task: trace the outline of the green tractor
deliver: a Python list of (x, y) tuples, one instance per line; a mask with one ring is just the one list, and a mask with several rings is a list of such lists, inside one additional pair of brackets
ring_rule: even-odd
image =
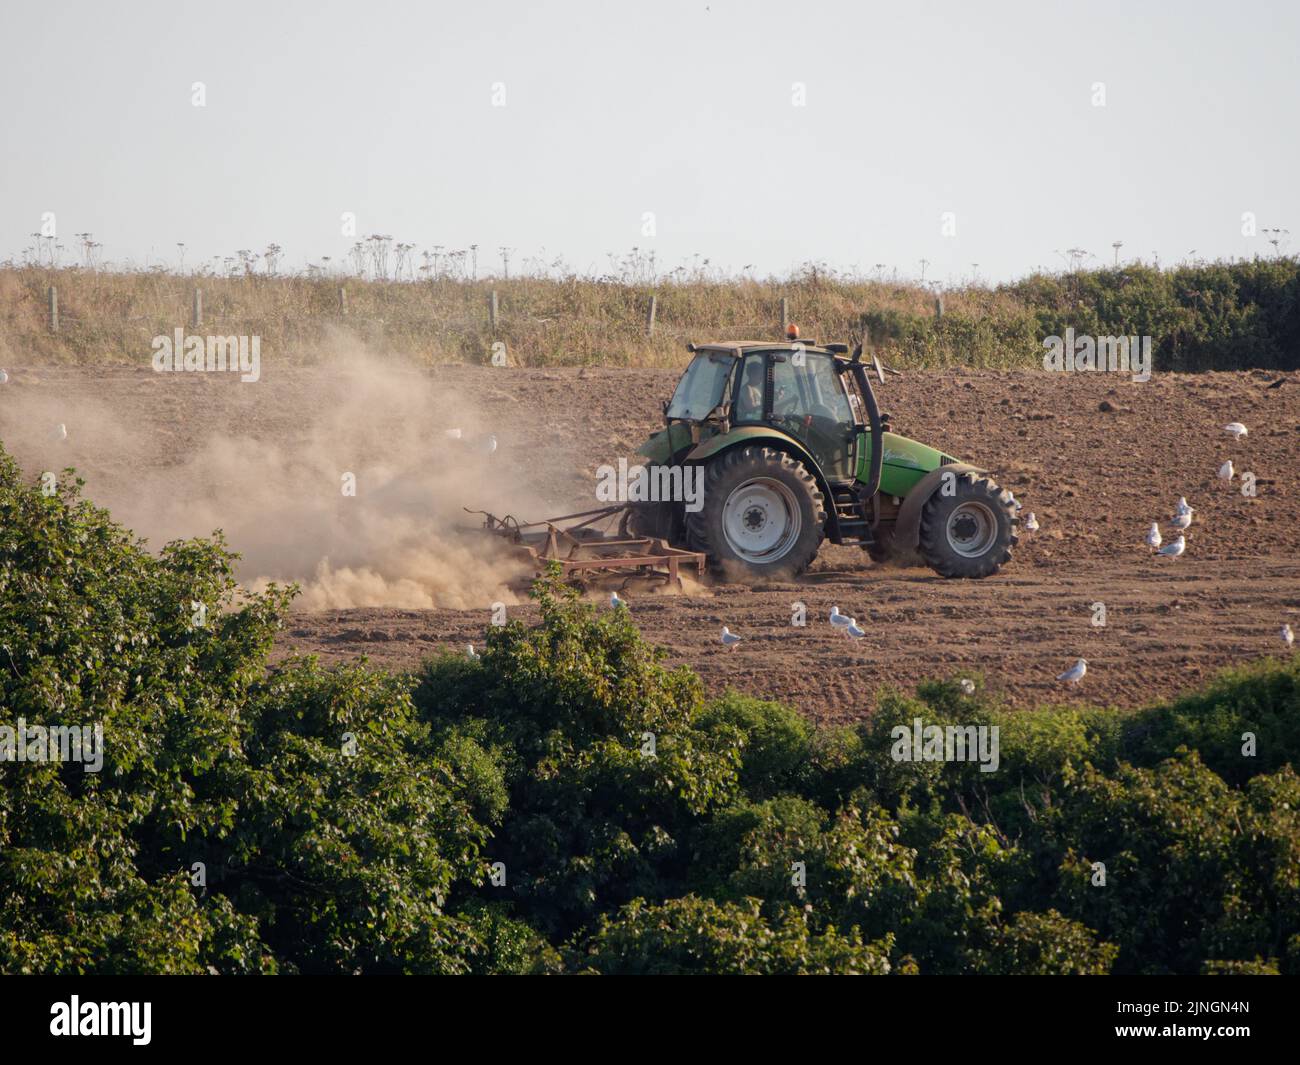
[[(875, 561), (918, 558), (944, 577), (983, 578), (999, 571), (1017, 542), (1017, 505), (1010, 492), (999, 488), (981, 469), (890, 431), (889, 416), (879, 411), (860, 344), (850, 356), (848, 345), (803, 343), (792, 338), (788, 343), (746, 342), (688, 345), (694, 356), (664, 407), (665, 426), (637, 451), (657, 468), (682, 467), (677, 483), (688, 483), (687, 467), (702, 467), (702, 492), (692, 506), (681, 499), (631, 505), (623, 530), (705, 553), (712, 567), (735, 577), (787, 577), (803, 572), (814, 560), (823, 541), (861, 546)], [(884, 384), (886, 371), (874, 356), (870, 362), (879, 383)]]

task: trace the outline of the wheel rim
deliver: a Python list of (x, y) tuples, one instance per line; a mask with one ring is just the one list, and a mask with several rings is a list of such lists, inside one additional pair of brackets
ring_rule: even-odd
[(802, 515), (794, 493), (782, 482), (769, 478), (757, 478), (741, 484), (730, 493), (723, 508), (722, 523), (724, 535), (731, 550), (744, 561), (751, 563), (771, 563), (785, 556), (798, 540), (802, 525)]
[(991, 508), (985, 504), (977, 502), (965, 502), (956, 507), (950, 514), (947, 521), (946, 532), (948, 543), (953, 551), (965, 558), (977, 558), (985, 554), (997, 539), (998, 527), (996, 516)]

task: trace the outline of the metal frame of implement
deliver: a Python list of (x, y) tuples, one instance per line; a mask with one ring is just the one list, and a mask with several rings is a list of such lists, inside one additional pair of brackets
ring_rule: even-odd
[(680, 567), (694, 565), (698, 577), (703, 578), (707, 561), (707, 554), (673, 547), (661, 538), (638, 537), (627, 535), (625, 520), (616, 536), (595, 527), (627, 512), (626, 505), (615, 505), (533, 522), (521, 522), (511, 514), (499, 518), (489, 512), (464, 508), (467, 513), (484, 515), (483, 530), (498, 535), (524, 550), (537, 562), (558, 561), (565, 578), (581, 578), (585, 573), (605, 571), (613, 573), (629, 570), (628, 579), (637, 576), (660, 577), (682, 588)]

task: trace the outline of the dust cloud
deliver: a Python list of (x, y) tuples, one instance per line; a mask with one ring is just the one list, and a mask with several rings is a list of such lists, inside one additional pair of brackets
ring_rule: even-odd
[[(256, 591), (273, 581), (300, 583), (299, 609), (485, 607), (494, 601), (515, 602), (510, 588), (532, 570), (501, 542), (472, 531), (482, 519), (463, 512), (462, 506), (544, 515), (547, 505), (527, 489), (528, 463), (500, 448), (489, 454), (495, 427), (427, 371), (364, 354), (342, 343), (322, 364), (277, 372), (272, 365), (254, 385), (220, 373), (139, 373), (140, 388), (149, 390), (149, 416), (126, 415), (84, 388), (64, 389), (53, 370), (20, 375), (0, 406), (0, 439), (31, 476), (72, 465), (86, 482), (85, 494), (156, 549), (168, 541), (223, 530), (231, 547), (243, 557), (237, 571), (241, 584)], [(352, 475), (356, 495), (344, 494)]]

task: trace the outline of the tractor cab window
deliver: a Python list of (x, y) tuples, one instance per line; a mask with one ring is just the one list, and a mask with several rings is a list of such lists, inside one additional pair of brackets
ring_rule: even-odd
[(742, 363), (739, 386), (732, 420), (737, 423), (763, 421), (765, 357), (759, 354), (747, 356)]
[(805, 351), (796, 365), (797, 353), (785, 354), (773, 364), (773, 422), (805, 443), (828, 475), (835, 479), (847, 479), (851, 476), (855, 418), (846, 393), (829, 355)]
[(698, 353), (679, 381), (667, 411), (668, 417), (698, 421), (706, 418), (724, 399), (735, 360), (732, 356), (717, 352)]
[(868, 419), (865, 411), (865, 407), (857, 385), (851, 374), (845, 373), (841, 378), (846, 387), (848, 400), (854, 420), (859, 426), (866, 425)]

